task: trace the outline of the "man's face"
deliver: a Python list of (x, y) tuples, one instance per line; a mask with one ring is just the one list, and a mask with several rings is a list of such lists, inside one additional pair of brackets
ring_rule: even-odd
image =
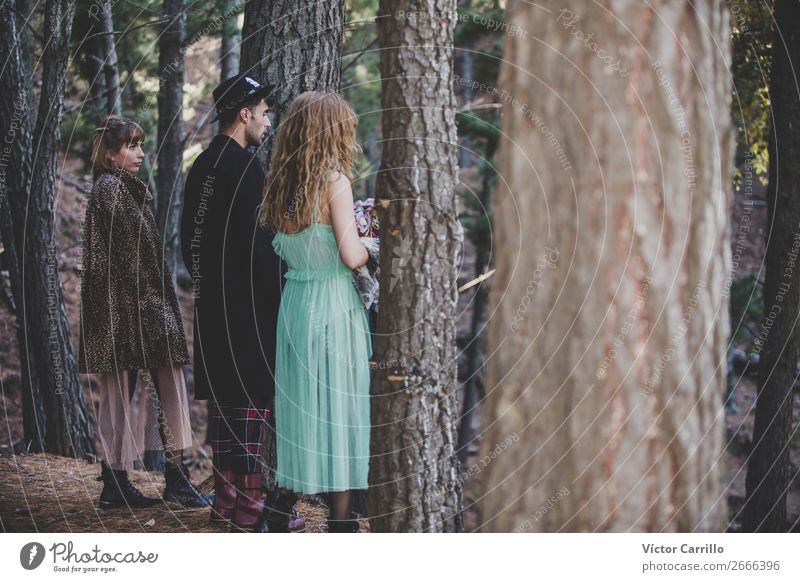
[(257, 147), (261, 145), (271, 124), (268, 115), (269, 109), (265, 100), (263, 100), (252, 109), (245, 127), (245, 136), (248, 146), (253, 146)]

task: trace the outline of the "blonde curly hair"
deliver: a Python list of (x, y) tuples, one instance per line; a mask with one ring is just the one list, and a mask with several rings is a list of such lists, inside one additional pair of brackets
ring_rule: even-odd
[(281, 120), (272, 155), (270, 168), (266, 178), (259, 218), (260, 224), (276, 231), (292, 233), (300, 231), (311, 224), (315, 197), (323, 192), (330, 172), (340, 172), (352, 180), (351, 172), (357, 148), (356, 143), (357, 118), (350, 104), (337, 93), (308, 91), (297, 97), (292, 103)]

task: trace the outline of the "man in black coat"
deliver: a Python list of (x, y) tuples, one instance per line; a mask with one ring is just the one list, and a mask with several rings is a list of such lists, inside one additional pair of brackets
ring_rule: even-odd
[(260, 145), (270, 125), (266, 97), (270, 90), (246, 74), (225, 81), (213, 92), (220, 128), (207, 149), (198, 156), (187, 176), (181, 226), (182, 256), (193, 282), (194, 312), (194, 375), (195, 399), (211, 399), (209, 429), (213, 451), (216, 500), (212, 512), (212, 520), (231, 523), (238, 529), (264, 531), (261, 459), (263, 430), (274, 393), (275, 336), (281, 289), (282, 263), (271, 247), (272, 234), (258, 225), (258, 208), (261, 203), (265, 176), (259, 160), (245, 148)]

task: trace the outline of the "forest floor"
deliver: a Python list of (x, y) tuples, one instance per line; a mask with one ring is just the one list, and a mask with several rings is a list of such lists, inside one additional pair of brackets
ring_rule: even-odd
[[(119, 508), (111, 510), (98, 510), (97, 503), (103, 484), (95, 479), (99, 472), (98, 464), (47, 454), (32, 454), (0, 457), (0, 530), (7, 532), (194, 532), (227, 532), (229, 527), (210, 523), (208, 508), (177, 509), (164, 503), (148, 508)], [(298, 504), (298, 512), (305, 518), (308, 532), (323, 532), (328, 510), (314, 497), (302, 499)], [(130, 471), (130, 479), (144, 494), (159, 497), (164, 487), (164, 480), (160, 474), (142, 471)], [(210, 480), (198, 486), (203, 491), (212, 490)], [(362, 531), (368, 531), (368, 523), (361, 519)]]
[[(207, 509), (173, 509), (165, 505), (144, 509), (119, 509), (107, 511), (97, 509), (97, 502), (102, 486), (96, 479), (99, 474), (99, 465), (83, 460), (71, 459), (48, 454), (12, 454), (5, 429), (0, 435), (0, 532), (139, 532), (146, 531), (169, 532), (222, 532), (226, 529), (209, 523)], [(739, 532), (741, 517), (739, 513), (744, 500), (746, 464), (752, 433), (753, 417), (751, 409), (755, 398), (755, 383), (749, 378), (742, 378), (734, 394), (739, 411), (727, 413), (728, 444), (723, 459), (725, 470), (724, 485), (728, 493), (729, 519), (728, 532)], [(464, 470), (471, 477), (464, 483), (465, 531), (474, 531), (480, 521), (476, 503), (480, 489), (480, 472)], [(309, 532), (323, 532), (327, 509), (318, 497), (301, 497), (297, 510), (306, 520)], [(209, 490), (211, 470), (206, 457), (208, 447), (196, 445), (187, 451), (193, 478), (205, 490)], [(131, 471), (131, 479), (145, 494), (157, 496), (163, 489), (163, 476), (143, 471)], [(795, 478), (788, 495), (788, 519), (794, 526), (793, 531), (800, 532), (800, 479)], [(9, 404), (15, 401), (14, 395), (4, 391), (0, 417), (0, 421), (7, 430), (15, 420), (8, 416)], [(796, 475), (800, 460), (800, 451), (795, 447), (791, 451), (792, 473)], [(795, 395), (795, 423), (800, 409), (800, 395)], [(361, 519), (362, 531), (368, 531), (368, 522)], [(476, 455), (471, 455), (470, 464), (476, 463)]]

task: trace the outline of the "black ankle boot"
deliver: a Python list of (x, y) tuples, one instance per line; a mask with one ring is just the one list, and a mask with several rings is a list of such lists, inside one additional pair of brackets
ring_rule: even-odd
[(163, 496), (164, 501), (169, 502), (177, 503), (185, 507), (204, 507), (210, 505), (213, 501), (213, 494), (202, 494), (198, 492), (192, 484), (190, 480), (188, 468), (182, 462), (177, 465), (170, 463), (166, 463), (165, 474), (165, 488)]
[(156, 504), (161, 500), (158, 498), (145, 496), (129, 481), (127, 471), (119, 470), (111, 470), (103, 461), (102, 466), (101, 479), (104, 485), (100, 496), (99, 507), (102, 509), (110, 509), (124, 506), (133, 507), (148, 507)]
[(273, 491), (268, 491), (265, 504), (264, 513), (266, 519), (271, 533), (288, 533), (293, 532), (298, 533), (306, 531), (305, 521), (298, 515), (294, 506), (297, 501), (297, 496), (293, 493), (285, 493)]

